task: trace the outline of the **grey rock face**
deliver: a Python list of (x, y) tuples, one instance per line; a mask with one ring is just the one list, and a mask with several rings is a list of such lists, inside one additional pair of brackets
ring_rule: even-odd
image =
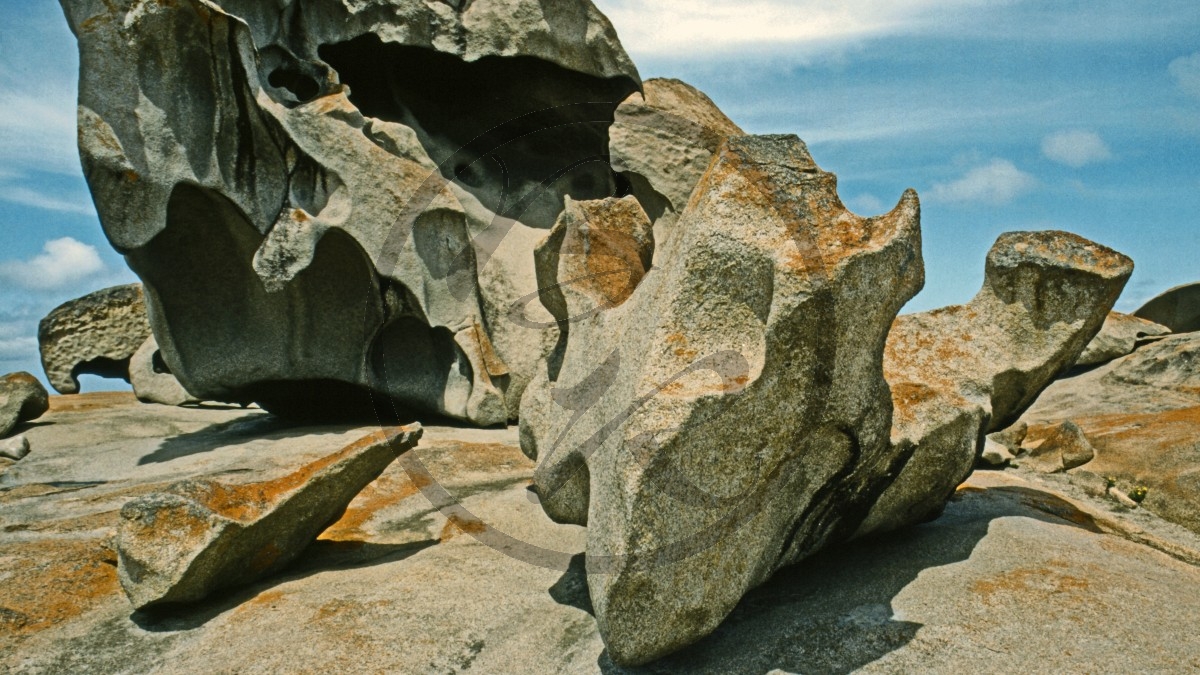
[(535, 0), (477, 0), (467, 3), (384, 0), (201, 1), (62, 0), (81, 53), (79, 128), (82, 160), (105, 231), (145, 284), (153, 329), (165, 364), (191, 394), (204, 399), (247, 402), (285, 413), (329, 412), (339, 406), (362, 412), (367, 390), (386, 395), (402, 408), (441, 414), (486, 425), (514, 418), (522, 390), (558, 336), (553, 322), (535, 330), (509, 320), (512, 305), (537, 293), (531, 248), (554, 223), (567, 197), (592, 200), (617, 193), (617, 177), (607, 163), (608, 129), (617, 105), (639, 87), (639, 79), (607, 20), (586, 0), (552, 3)]
[(1075, 364), (1081, 366), (1102, 364), (1133, 353), (1140, 343), (1148, 339), (1164, 336), (1172, 333), (1169, 328), (1138, 317), (1111, 311), (1100, 331), (1087, 347)]
[(78, 375), (87, 374), (129, 380), (129, 361), (136, 351), (151, 335), (141, 284), (129, 284), (101, 290), (67, 302), (50, 312), (39, 324), (38, 337), (42, 363), (51, 385), (61, 394), (79, 393)]
[[(888, 215), (866, 219), (847, 213), (836, 195), (836, 177), (820, 170), (798, 138), (744, 136), (727, 140), (709, 167), (660, 258), (666, 266), (650, 271), (626, 299), (620, 291), (605, 297), (613, 308), (597, 312), (597, 293), (586, 287), (564, 294), (565, 314), (573, 318), (560, 368), (544, 372), (525, 394), (521, 427), (523, 450), (539, 459), (534, 481), (544, 509), (556, 520), (588, 523), (588, 585), (599, 626), (614, 661), (639, 664), (677, 649), (713, 631), (745, 593), (778, 570), (851, 533), (904, 459), (888, 444), (891, 406), (881, 367), (882, 344), (896, 312), (922, 285), (918, 201), (910, 191)], [(586, 261), (561, 254), (556, 282), (577, 278)], [(587, 238), (575, 220), (564, 222), (563, 242)], [(644, 261), (644, 250), (624, 258), (636, 275)]]
[(152, 335), (131, 357), (129, 365), (129, 378), (136, 396), (142, 402), (177, 406), (200, 401), (187, 392), (165, 365), (156, 341)]
[(899, 317), (888, 336), (884, 367), (896, 410), (891, 442), (899, 448), (910, 448), (912, 456), (893, 485), (881, 496), (860, 532), (891, 529), (916, 522), (936, 513), (968, 474), (982, 450), (986, 434), (1009, 427), (1057, 375), (1071, 366), (1098, 331), (1132, 272), (1133, 262), (1119, 253), (1067, 232), (1013, 232), (1001, 235), (987, 256), (984, 286), (969, 304)]
[(1171, 289), (1152, 299), (1134, 312), (1134, 316), (1165, 326), (1175, 333), (1200, 331), (1200, 283), (1192, 283)]
[(48, 393), (39, 381), (29, 373), (19, 372), (6, 375), (0, 378), (0, 439), (8, 436), (17, 425), (38, 418), (49, 409)]
[(211, 481), (190, 480), (175, 484), (166, 491), (131, 500), (122, 509), (117, 541), (119, 582), (132, 604), (139, 609), (161, 604), (197, 601), (220, 589), (249, 583), (283, 568), (344, 512), (350, 501), (385, 470), (396, 457), (415, 446), (423, 431), (417, 425), (373, 433), (336, 453), (277, 480), (233, 486)]

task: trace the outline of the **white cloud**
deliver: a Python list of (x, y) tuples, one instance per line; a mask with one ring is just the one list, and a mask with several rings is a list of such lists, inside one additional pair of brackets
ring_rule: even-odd
[(962, 178), (946, 183), (934, 183), (930, 195), (937, 200), (951, 202), (981, 202), (998, 205), (1007, 203), (1036, 186), (1037, 182), (1034, 177), (1020, 170), (1007, 160), (995, 159), (988, 164), (971, 169)]
[(830, 46), (884, 35), (924, 32), (933, 24), (945, 23), (949, 15), (959, 16), (958, 10), (1009, 4), (1004, 0), (842, 0), (836, 3), (825, 0), (599, 0), (595, 3), (614, 23), (625, 46), (637, 55), (694, 55), (700, 52), (722, 51), (742, 47), (794, 45), (814, 51), (827, 50)]
[[(28, 188), (20, 186), (0, 184), (0, 200), (6, 201), (47, 210), (88, 215), (95, 215), (95, 209), (90, 201), (86, 203), (63, 199)], [(4, 176), (0, 176), (1, 181)]]
[(1041, 147), (1043, 154), (1052, 161), (1074, 168), (1078, 168), (1110, 159), (1112, 155), (1108, 147), (1100, 136), (1093, 132), (1078, 130), (1053, 133), (1044, 138)]
[(78, 174), (81, 170), (78, 152), (75, 116), (76, 108), (72, 93), (49, 88), (38, 94), (18, 91), (5, 87), (0, 89), (0, 163), (10, 167), (69, 175)]
[(9, 338), (0, 338), (0, 362), (37, 359), (39, 353), (39, 345), (37, 339), (31, 336)]
[(1175, 80), (1180, 89), (1191, 95), (1200, 97), (1200, 51), (1191, 55), (1177, 58), (1168, 65), (1168, 72)]
[(15, 286), (37, 291), (48, 291), (66, 288), (106, 272), (106, 268), (96, 248), (69, 237), (46, 241), (42, 253), (26, 261), (12, 261), (0, 262), (0, 279)]

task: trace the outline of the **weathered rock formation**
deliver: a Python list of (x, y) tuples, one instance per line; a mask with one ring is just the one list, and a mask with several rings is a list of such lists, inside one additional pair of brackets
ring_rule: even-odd
[(1098, 365), (1132, 353), (1142, 344), (1149, 340), (1170, 334), (1171, 330), (1164, 326), (1130, 315), (1111, 311), (1100, 331), (1087, 347), (1076, 362), (1078, 366)]
[[(645, 246), (568, 248), (571, 242), (598, 240), (598, 224), (564, 213), (557, 278), (563, 302), (550, 310), (571, 318), (562, 366), (542, 373), (526, 392), (521, 427), (523, 450), (539, 459), (535, 480), (542, 506), (556, 520), (588, 523), (588, 584), (596, 616), (613, 660), (636, 664), (666, 654), (713, 631), (747, 590), (765, 581), (775, 570), (851, 533), (906, 458), (888, 444), (891, 404), (881, 366), (882, 343), (897, 311), (923, 283), (916, 193), (907, 193), (893, 213), (865, 220), (845, 211), (836, 194), (836, 177), (817, 168), (804, 145), (793, 136), (729, 138), (704, 175), (656, 267), (626, 296), (625, 278), (645, 273)], [(602, 266), (589, 260), (591, 253), (607, 255), (605, 263), (627, 271), (616, 285), (571, 282)], [(609, 240), (638, 242), (648, 223), (635, 217)], [(595, 214), (616, 210), (618, 203), (581, 207)]]
[(1175, 333), (1200, 331), (1200, 283), (1193, 283), (1173, 288), (1155, 297), (1134, 312), (1134, 316), (1165, 326)]
[(883, 366), (896, 405), (892, 444), (909, 450), (912, 457), (863, 523), (861, 533), (898, 528), (935, 515), (977, 462), (988, 433), (1008, 428), (1058, 375), (1072, 366), (1101, 326), (1134, 269), (1131, 261), (1121, 254), (1070, 233), (1050, 231), (1002, 234), (987, 256), (984, 286), (970, 303), (898, 318), (888, 337)]
[(1043, 438), (1030, 448), (1028, 455), (1021, 458), (1021, 465), (1045, 473), (1057, 473), (1077, 468), (1091, 462), (1096, 456), (1095, 450), (1080, 427), (1072, 421), (1067, 420), (1055, 427)]
[(6, 375), (0, 378), (0, 438), (6, 438), (19, 424), (38, 418), (49, 409), (48, 393), (39, 381), (29, 373), (19, 372)]
[(141, 284), (130, 284), (100, 290), (60, 305), (39, 323), (39, 343), (43, 366), (51, 383), (61, 394), (79, 393), (79, 376), (84, 374), (123, 379), (131, 384), (138, 398), (144, 402), (178, 405), (199, 401), (184, 389), (165, 364), (151, 331)]
[(511, 305), (537, 291), (531, 252), (562, 211), (565, 198), (596, 199), (631, 190), (608, 165), (608, 131), (617, 105), (639, 88), (639, 78), (606, 19), (586, 0), (556, 4), (531, 0), (477, 0), (467, 3), (383, 0), (349, 3), (338, 0), (185, 0), (169, 3), (99, 0), (61, 0), (81, 53), (79, 132), (85, 173), (108, 237), (143, 281), (162, 360), (188, 391), (203, 399), (261, 403), (271, 410), (294, 413), (363, 407), (365, 390), (385, 394), (401, 407), (492, 425), (515, 417), (523, 387), (557, 339), (553, 321), (534, 329), (508, 319)]
[(138, 399), (143, 402), (177, 406), (189, 403), (196, 403), (200, 400), (188, 393), (166, 366), (155, 339), (151, 335), (131, 357), (129, 363), (129, 380)]
[(651, 79), (644, 83), (642, 92), (631, 94), (616, 110), (614, 123), (610, 130), (610, 153), (612, 166), (628, 183), (655, 226), (655, 238), (660, 246), (666, 243), (674, 223), (685, 208), (695, 187), (724, 139), (744, 135), (743, 131), (722, 112), (706, 95), (685, 83), (674, 79)]
[(130, 284), (104, 289), (64, 303), (49, 313), (39, 324), (38, 337), (42, 363), (50, 384), (61, 394), (79, 393), (79, 375), (86, 374), (129, 380), (129, 364), (132, 357), (151, 335), (141, 284)]
[(1139, 350), (1116, 365), (1105, 377), (1112, 382), (1125, 385), (1140, 385), (1169, 390), (1192, 396), (1200, 396), (1200, 333), (1189, 333), (1168, 337), (1154, 344)]
[(131, 501), (122, 508), (117, 543), (120, 582), (131, 603), (138, 609), (164, 604), (197, 601), (218, 590), (252, 582), (285, 567), (328, 526), (339, 518), (351, 500), (386, 469), (400, 454), (414, 447), (423, 432), (418, 425), (373, 433), (338, 452), (277, 480), (231, 486), (214, 481), (188, 480), (166, 489)]

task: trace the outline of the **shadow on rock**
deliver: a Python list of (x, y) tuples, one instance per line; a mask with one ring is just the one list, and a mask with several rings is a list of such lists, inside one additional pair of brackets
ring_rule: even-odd
[(192, 630), (203, 626), (213, 619), (238, 607), (278, 585), (324, 572), (348, 570), (401, 561), (425, 549), (437, 544), (437, 539), (401, 544), (380, 544), (348, 540), (319, 540), (306, 548), (302, 556), (280, 574), (241, 588), (233, 589), (198, 603), (169, 605), (133, 612), (129, 619), (140, 628), (148, 632), (161, 633)]
[[(1016, 487), (986, 489), (965, 488), (959, 491), (943, 516), (932, 522), (857, 541), (824, 552), (776, 574), (769, 582), (747, 594), (719, 629), (701, 641), (656, 662), (638, 668), (624, 668), (612, 662), (606, 649), (598, 659), (598, 668), (605, 674), (642, 673), (768, 673), (774, 670), (803, 673), (849, 673), (907, 645), (923, 626), (895, 616), (890, 602), (925, 570), (965, 561), (988, 532), (991, 521), (1003, 517), (1022, 516), (1096, 532), (1100, 530), (1085, 514), (1061, 499), (1036, 490)], [(548, 592), (557, 602), (590, 611), (583, 560), (579, 555), (568, 570)]]
[(166, 462), (188, 456), (206, 453), (224, 447), (254, 440), (276, 440), (327, 433), (339, 433), (360, 426), (352, 424), (325, 426), (314, 426), (264, 413), (215, 424), (196, 431), (168, 438), (154, 451), (138, 459), (138, 466)]

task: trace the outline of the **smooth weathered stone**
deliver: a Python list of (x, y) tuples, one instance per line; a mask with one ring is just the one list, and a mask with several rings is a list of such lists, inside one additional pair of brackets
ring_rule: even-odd
[(733, 122), (702, 92), (679, 80), (657, 78), (643, 82), (643, 91), (631, 94), (616, 110), (615, 122), (610, 131), (609, 149), (612, 167), (625, 178), (655, 224), (656, 241), (665, 244), (674, 223), (686, 207), (694, 189), (724, 139), (744, 135), (743, 131)]
[[(55, 398), (46, 422), (27, 432), (36, 451), (0, 476), (1, 558), (4, 562), (0, 673), (84, 673), (347, 672), (368, 669), (388, 673), (423, 672), (617, 674), (629, 672), (611, 663), (588, 603), (581, 527), (554, 524), (527, 495), (533, 467), (516, 446), (516, 430), (426, 426), (420, 445), (393, 464), (352, 502), (344, 516), (283, 573), (193, 607), (133, 614), (117, 580), (114, 554), (102, 545), (115, 508), (162, 483), (166, 473), (226, 480), (231, 470), (250, 481), (271, 477), (326, 452), (331, 432), (347, 443), (371, 429), (338, 425), (318, 433), (280, 434), (280, 421), (255, 410), (138, 405), (132, 395), (104, 393)], [(1073, 496), (1052, 483), (1064, 477), (989, 471), (975, 473), (939, 519), (891, 536), (863, 538), (788, 568), (751, 593), (712, 636), (634, 673), (915, 673), (945, 675), (975, 672), (1192, 672), (1200, 666), (1195, 627), (1200, 620), (1200, 566), (1200, 538), (1156, 517), (1148, 508), (1119, 511), (1108, 497)], [(572, 565), (537, 566), (497, 551), (437, 513), (405, 469), (416, 458), (479, 519), (466, 528), (499, 532), (561, 554)], [(161, 463), (139, 462), (148, 451), (183, 444), (212, 449)], [(1121, 626), (1102, 635), (1083, 635), (1079, 626)]]
[(399, 455), (415, 446), (423, 431), (418, 424), (374, 433), (329, 456), (286, 476), (266, 482), (231, 485), (205, 480), (190, 480), (172, 485), (166, 492), (154, 493), (131, 501), (122, 508), (117, 544), (120, 583), (131, 603), (138, 609), (169, 603), (194, 602), (224, 588), (246, 584), (282, 569), (344, 512), (350, 501), (389, 466)]
[(1152, 299), (1134, 312), (1134, 316), (1165, 326), (1175, 333), (1193, 332), (1200, 330), (1200, 283), (1193, 283), (1173, 288)]
[(161, 357), (157, 343), (152, 336), (131, 356), (129, 367), (129, 378), (136, 396), (142, 402), (176, 406), (199, 402), (197, 398), (190, 395), (167, 368)]
[(30, 444), (28, 440), (25, 436), (17, 436), (8, 439), (0, 440), (0, 457), (18, 461), (22, 459), (30, 453)]
[(1023, 443), (1028, 433), (1028, 424), (1023, 421), (1019, 421), (1005, 429), (988, 434), (988, 440), (996, 442), (1004, 446), (1013, 454), (1018, 454)]
[(898, 318), (888, 336), (884, 367), (896, 408), (892, 442), (913, 454), (897, 479), (874, 506), (860, 533), (892, 529), (923, 520), (938, 512), (975, 465), (987, 433), (1009, 427), (1058, 374), (1069, 368), (1100, 328), (1132, 272), (1133, 262), (1119, 253), (1067, 232), (1013, 232), (1001, 235), (988, 254), (983, 288), (970, 303)]
[(24, 372), (7, 374), (0, 379), (0, 438), (6, 437), (20, 424), (37, 418), (47, 411), (49, 406), (48, 393), (39, 381), (31, 374)]
[(1045, 473), (1056, 473), (1080, 467), (1092, 461), (1096, 457), (1096, 452), (1079, 426), (1068, 419), (1055, 427), (1027, 456), (1021, 459), (1021, 465)]
[(1141, 342), (1149, 338), (1161, 337), (1171, 333), (1170, 329), (1150, 321), (1126, 314), (1111, 311), (1098, 334), (1088, 345), (1075, 364), (1081, 366), (1101, 364), (1134, 352)]
[(989, 466), (1002, 466), (1006, 465), (1015, 458), (1013, 452), (1005, 445), (993, 440), (989, 437), (985, 442), (981, 456), (982, 464)]
[(53, 310), (39, 322), (38, 338), (43, 366), (50, 384), (60, 393), (70, 394), (79, 392), (78, 376), (84, 374), (129, 380), (129, 361), (138, 348), (152, 335), (147, 316), (143, 290), (140, 284), (129, 284), (104, 289), (65, 303)]
[[(595, 313), (595, 298), (584, 291), (563, 294), (571, 322), (561, 368), (526, 390), (521, 427), (523, 450), (539, 459), (535, 482), (543, 508), (556, 520), (588, 523), (588, 589), (611, 659), (622, 664), (643, 663), (691, 643), (715, 629), (745, 593), (779, 569), (851, 534), (903, 461), (888, 442), (892, 408), (880, 363), (884, 339), (897, 311), (923, 283), (917, 197), (909, 191), (892, 213), (863, 219), (847, 212), (836, 195), (836, 177), (817, 168), (803, 143), (793, 136), (744, 136), (727, 140), (700, 182), (657, 266), (618, 307)], [(584, 264), (561, 255), (557, 282), (572, 278)]]
[(1143, 348), (1116, 364), (1114, 368), (1104, 376), (1105, 380), (1122, 385), (1148, 386), (1173, 391), (1200, 398), (1200, 333), (1189, 333), (1169, 337)]
[(639, 86), (639, 78), (606, 18), (589, 2), (546, 3), (535, 0), (477, 0), (467, 3), (383, 0), (348, 3), (338, 0), (185, 0), (152, 4), (130, 0), (62, 0), (81, 52), (79, 131), (84, 168), (105, 232), (145, 284), (153, 329), (166, 365), (188, 392), (207, 400), (260, 403), (272, 411), (303, 417), (373, 411), (367, 392), (381, 394), (402, 411), (439, 414), (487, 426), (515, 418), (522, 390), (557, 338), (554, 322), (533, 329), (510, 319), (512, 305), (537, 293), (531, 248), (555, 222), (566, 198), (595, 199), (617, 194), (618, 178), (605, 161), (613, 110)]

